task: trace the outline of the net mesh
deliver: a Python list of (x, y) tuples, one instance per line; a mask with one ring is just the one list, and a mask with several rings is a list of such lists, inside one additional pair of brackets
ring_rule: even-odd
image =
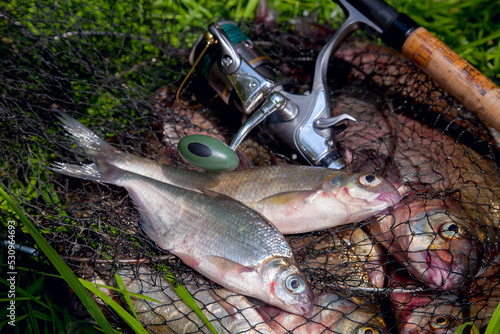
[[(404, 58), (390, 50), (359, 38), (346, 41), (331, 60), (328, 74), (334, 115), (347, 113), (357, 118), (359, 122), (336, 127), (336, 144), (348, 162), (347, 170), (373, 173), (384, 176), (406, 191), (402, 202), (385, 215), (333, 229), (287, 237), (301, 267), (318, 297), (313, 315), (309, 319), (285, 314), (261, 303), (236, 295), (205, 279), (174, 256), (156, 246), (139, 228), (140, 217), (123, 188), (61, 176), (45, 168), (54, 162), (81, 163), (82, 157), (65, 135), (56, 117), (58, 109), (69, 113), (120, 150), (179, 167), (187, 167), (176, 150), (177, 141), (188, 134), (207, 133), (228, 142), (241, 123), (241, 114), (206, 93), (208, 85), (201, 77), (190, 79), (181, 96), (182, 102), (203, 105), (194, 109), (182, 108), (174, 96), (190, 66), (187, 60), (190, 47), (203, 30), (191, 26), (184, 18), (170, 15), (179, 3), (133, 2), (108, 3), (105, 7), (83, 2), (60, 1), (3, 7), (0, 17), (1, 32), (0, 51), (0, 105), (2, 185), (29, 215), (36, 226), (77, 275), (91, 281), (115, 287), (114, 274), (119, 273), (129, 291), (150, 296), (160, 302), (134, 299), (134, 307), (145, 328), (155, 333), (210, 333), (210, 329), (181, 299), (164, 273), (168, 273), (191, 293), (199, 307), (218, 332), (320, 332), (355, 333), (404, 332), (413, 329), (423, 333), (444, 333), (472, 320), (480, 329), (486, 326), (500, 298), (498, 263), (499, 185), (497, 135)], [(297, 92), (308, 89), (316, 55), (333, 33), (330, 28), (302, 18), (283, 24), (240, 22), (241, 29), (262, 48), (284, 75), (296, 79)], [(242, 145), (239, 153), (246, 166), (295, 164), (276, 144), (271, 134), (256, 130)], [(435, 278), (447, 267), (442, 263), (430, 263), (430, 270), (418, 270), (420, 262), (428, 264), (431, 252), (443, 253), (453, 265), (443, 281), (467, 277), (452, 289), (443, 288)], [(115, 326), (125, 332), (132, 332), (104, 303), (100, 303)], [(4, 226), (13, 215), (9, 208), (3, 202), (1, 219)], [(33, 244), (29, 237), (18, 233), (16, 243)], [(118, 292), (106, 290), (114, 299), (123, 302)], [(80, 306), (73, 304), (76, 314)]]

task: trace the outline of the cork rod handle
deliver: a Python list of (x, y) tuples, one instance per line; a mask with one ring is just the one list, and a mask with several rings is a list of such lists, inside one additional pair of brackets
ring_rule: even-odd
[(423, 27), (419, 27), (408, 37), (401, 48), (401, 52), (408, 58), (436, 81), (444, 89), (450, 93), (468, 108), (474, 112), (496, 130), (500, 132), (500, 88), (471, 65), (459, 56), (443, 43), (435, 37)]

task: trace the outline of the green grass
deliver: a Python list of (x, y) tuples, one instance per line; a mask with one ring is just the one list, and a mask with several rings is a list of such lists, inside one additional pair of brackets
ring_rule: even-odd
[(495, 310), (489, 323), (487, 328), (485, 332), (485, 334), (496, 334), (500, 333), (500, 303)]
[(482, 72), (486, 76), (498, 84), (500, 83), (500, 26), (497, 22), (500, 18), (500, 2), (496, 0), (467, 0), (463, 1), (455, 0), (410, 0), (406, 1), (396, 0), (389, 0), (391, 4), (400, 11), (406, 13), (419, 24), (431, 32), (462, 57)]
[[(147, 334), (148, 332), (143, 328), (141, 324), (138, 320), (134, 311), (134, 317), (129, 313), (120, 305), (110, 297), (103, 292), (92, 283), (86, 281), (80, 278), (80, 283), (91, 292), (101, 299), (105, 303), (115, 311), (117, 315), (126, 322), (135, 333), (140, 334)], [(127, 297), (128, 297), (128, 293), (124, 292)]]
[[(455, 330), (454, 334), (479, 334), (479, 330), (472, 322), (468, 322), (461, 325)], [(466, 330), (467, 330), (467, 332), (463, 332)]]
[[(24, 213), (5, 191), (0, 186), (0, 194), (17, 215), (12, 218), (17, 221), (21, 222), (23, 227), (26, 228), (39, 247), (47, 257), (50, 262), (55, 268), (80, 299), (90, 314), (105, 333), (113, 333), (113, 329), (104, 316), (90, 295), (67, 265), (33, 225)], [(53, 317), (45, 313), (49, 311), (53, 314), (50, 307), (46, 304), (38, 300), (38, 296), (32, 294), (37, 291), (40, 292), (40, 289), (35, 287), (41, 286), (41, 278), (27, 284), (28, 289), (24, 289), (16, 284), (16, 292), (28, 298), (25, 307), (16, 308), (16, 313), (22, 309), (27, 315), (20, 314), (16, 318), (16, 322), (25, 318), (29, 319), (27, 327), (30, 328), (32, 333), (40, 333), (40, 329), (38, 325), (38, 320), (43, 320), (44, 316), (48, 319), (53, 319), (54, 324), (57, 324)], [(36, 313), (31, 301), (35, 302), (43, 307), (45, 311)], [(15, 270), (9, 262), (1, 270), (7, 272)], [(11, 275), (14, 279), (19, 280), (20, 275)], [(11, 326), (8, 324), (3, 323), (3, 326)], [(1, 318), (6, 320), (6, 317)]]
[(174, 275), (165, 267), (161, 268), (159, 266), (158, 270), (163, 273), (163, 277), (170, 282), (174, 289), (182, 300), (192, 309), (205, 324), (209, 329), (212, 333), (217, 334), (216, 330), (196, 303), (195, 299), (191, 295), (187, 289), (178, 282), (176, 280)]
[[(390, 0), (386, 1), (401, 12), (405, 13), (440, 39), (458, 54), (499, 85), (500, 82), (500, 26), (496, 23), (500, 18), (500, 2), (488, 0)], [(278, 22), (287, 22), (291, 18), (306, 15), (321, 22), (339, 26), (344, 17), (342, 10), (331, 0), (303, 0), (299, 1), (289, 0), (269, 0), (270, 7), (276, 9)], [(222, 17), (228, 19), (255, 19), (256, 1), (247, 1), (229, 0), (224, 3), (207, 0), (201, 0), (194, 3), (190, 1), (184, 1), (190, 9), (185, 13), (186, 17), (192, 16), (190, 19), (193, 25), (200, 26), (199, 21), (206, 25)]]
[[(15, 322), (16, 326), (12, 327), (8, 322), (12, 320), (8, 316), (9, 312), (8, 307), (11, 299), (8, 295), (0, 294), (0, 305), (2, 305), (2, 311), (0, 311), (0, 332), (19, 333), (67, 333), (74, 332), (78, 327), (82, 332), (89, 333), (102, 333), (98, 326), (76, 317), (72, 314), (71, 310), (64, 306), (64, 302), (56, 297), (61, 295), (61, 290), (65, 288), (65, 283), (61, 277), (57, 278), (38, 269), (17, 267), (17, 274), (15, 307), (16, 313)], [(2, 286), (2, 291), (8, 291), (9, 287), (8, 283), (3, 276), (0, 280), (0, 286)], [(20, 256), (24, 263), (33, 261)], [(2, 251), (0, 251), (2, 258), (5, 258)], [(60, 290), (53, 289), (56, 285)], [(2, 262), (1, 267), (5, 265)], [(63, 296), (68, 297), (64, 293)]]

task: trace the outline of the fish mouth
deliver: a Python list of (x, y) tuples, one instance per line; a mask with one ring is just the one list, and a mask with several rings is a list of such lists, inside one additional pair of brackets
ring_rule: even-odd
[(445, 261), (436, 254), (425, 251), (419, 253), (415, 253), (409, 264), (409, 270), (414, 277), (422, 281), (431, 288), (441, 290), (448, 290), (460, 287), (464, 281), (465, 275), (458, 272), (454, 269), (452, 264)]
[(307, 303), (302, 303), (297, 305), (297, 309), (300, 309), (301, 312), (300, 315), (304, 315), (308, 314), (312, 312), (314, 306), (312, 297), (311, 299), (310, 297)]
[(385, 278), (386, 276), (385, 269), (382, 269), (382, 267), (378, 267), (380, 268), (375, 268), (370, 270), (369, 272), (369, 276), (372, 284), (377, 287), (379, 288), (383, 288), (384, 286)]
[(377, 198), (377, 200), (390, 204), (390, 206), (393, 206), (400, 202), (401, 198), (402, 197), (398, 194), (400, 193), (391, 194), (393, 193), (382, 193), (384, 194), (380, 194)]
[(300, 306), (300, 308), (302, 311), (301, 315), (307, 314), (312, 310), (313, 306), (312, 302), (310, 305), (306, 307), (304, 306)]
[(293, 313), (300, 315), (304, 315), (310, 313), (313, 309), (314, 305), (313, 301), (314, 297), (313, 297), (312, 293), (305, 295), (301, 296), (301, 297), (297, 303), (291, 305), (291, 308), (293, 308)]
[(284, 311), (303, 316), (313, 312), (311, 312), (314, 305), (313, 306), (312, 301), (310, 306), (305, 306), (296, 304), (281, 308), (267, 304), (256, 307), (257, 311), (264, 321), (268, 322), (272, 320), (272, 319), (276, 317)]
[(311, 312), (312, 311), (314, 304), (313, 306), (312, 300), (310, 303), (306, 304), (298, 304), (283, 306), (280, 308), (283, 310), (294, 314), (303, 316)]
[[(403, 324), (403, 329), (402, 327), (399, 333), (402, 334), (431, 334), (434, 333), (427, 330), (429, 329), (425, 328), (421, 328), (423, 327), (417, 324)], [(439, 332), (442, 333), (448, 333), (448, 331), (444, 332)]]

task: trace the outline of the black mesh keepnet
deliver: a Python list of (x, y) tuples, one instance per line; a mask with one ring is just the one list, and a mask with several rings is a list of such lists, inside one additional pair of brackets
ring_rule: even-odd
[[(329, 76), (334, 115), (347, 113), (357, 118), (359, 122), (337, 125), (337, 147), (348, 162), (347, 170), (382, 175), (405, 191), (404, 200), (385, 214), (338, 228), (287, 237), (298, 261), (318, 297), (310, 319), (286, 314), (257, 301), (236, 295), (205, 279), (174, 256), (156, 246), (139, 228), (140, 217), (124, 188), (62, 176), (44, 168), (54, 162), (87, 163), (66, 136), (57, 117), (57, 110), (69, 113), (118, 149), (182, 168), (188, 167), (178, 154), (175, 144), (187, 134), (207, 133), (229, 142), (242, 119), (239, 112), (207, 94), (207, 83), (199, 77), (190, 78), (180, 97), (186, 103), (203, 105), (191, 110), (180, 106), (174, 96), (189, 67), (188, 58), (190, 47), (203, 31), (170, 14), (177, 2), (121, 2), (102, 8), (87, 2), (62, 2), (5, 5), (0, 13), (0, 85), (1, 165), (2, 187), (18, 202), (44, 236), (77, 275), (92, 282), (116, 287), (115, 274), (120, 274), (128, 291), (149, 296), (162, 303), (133, 298), (134, 308), (145, 329), (157, 333), (210, 333), (210, 329), (181, 299), (159, 269), (164, 268), (189, 291), (217, 332), (309, 333), (320, 332), (349, 333), (451, 333), (461, 324), (471, 322), (484, 330), (500, 298), (498, 255), (499, 195), (498, 148), (492, 131), (397, 53), (360, 39), (349, 39), (330, 61)], [(334, 32), (329, 28), (302, 18), (283, 25), (241, 22), (240, 28), (267, 53), (284, 75), (295, 78), (299, 90), (306, 90), (311, 80), (315, 56)], [(247, 166), (296, 163), (268, 135), (256, 129), (239, 149)], [(113, 325), (125, 332), (133, 332), (111, 309), (99, 301)], [(15, 218), (4, 202), (0, 205), (2, 225)], [(32, 239), (18, 230), (16, 243), (33, 246)], [(68, 305), (80, 318), (86, 316), (76, 301)], [(119, 293), (106, 289), (106, 293), (127, 307)], [(451, 290), (436, 278), (444, 273), (444, 282), (455, 282)], [(441, 254), (443, 262), (432, 262), (431, 253)], [(173, 26), (184, 26), (184, 31), (173, 33)], [(453, 264), (447, 274), (446, 261)]]

